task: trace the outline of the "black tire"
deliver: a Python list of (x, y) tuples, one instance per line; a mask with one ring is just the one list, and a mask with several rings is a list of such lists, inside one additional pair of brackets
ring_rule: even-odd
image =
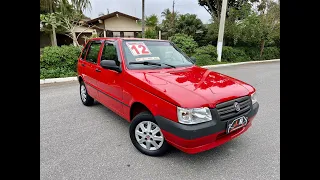
[[(169, 145), (165, 139), (164, 138), (161, 132), (160, 132), (163, 138), (163, 142), (160, 148), (155, 150), (149, 150), (141, 146), (138, 142), (135, 135), (135, 131), (138, 124), (144, 121), (149, 121), (157, 125), (157, 124), (153, 116), (150, 112), (144, 111), (146, 112), (142, 112), (135, 116), (130, 125), (129, 132), (131, 140), (133, 144), (141, 153), (151, 156), (161, 156), (165, 154), (168, 150), (169, 149)], [(152, 141), (152, 138), (151, 139)]]
[[(81, 81), (80, 84), (80, 98), (82, 102), (85, 106), (89, 106), (93, 105), (94, 101), (94, 100), (88, 93), (85, 85), (83, 81)], [(85, 99), (83, 98), (81, 92), (83, 86), (84, 88), (86, 97)]]

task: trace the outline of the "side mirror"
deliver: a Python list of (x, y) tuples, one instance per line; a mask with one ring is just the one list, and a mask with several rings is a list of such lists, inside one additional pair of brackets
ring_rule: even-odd
[(121, 72), (122, 72), (121, 68), (118, 66), (114, 60), (102, 60), (100, 63), (100, 64), (103, 68), (113, 70), (120, 73)]
[(193, 62), (196, 63), (196, 58), (194, 57), (190, 57)]

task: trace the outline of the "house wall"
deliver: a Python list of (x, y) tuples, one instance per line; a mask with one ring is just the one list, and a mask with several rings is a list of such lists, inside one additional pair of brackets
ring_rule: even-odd
[(79, 26), (79, 27), (75, 27), (75, 32), (78, 33), (84, 32), (87, 33), (91, 33), (95, 30), (90, 28)]
[(105, 29), (112, 31), (142, 31), (141, 25), (139, 25), (136, 21), (129, 18), (125, 17), (119, 15), (118, 17), (114, 17), (107, 19), (104, 20)]

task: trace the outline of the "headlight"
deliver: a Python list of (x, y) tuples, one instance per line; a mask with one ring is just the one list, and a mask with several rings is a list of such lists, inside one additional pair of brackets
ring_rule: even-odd
[(183, 124), (196, 124), (204, 122), (211, 121), (212, 119), (211, 113), (209, 108), (205, 107), (199, 108), (188, 109), (177, 107), (177, 109), (178, 121)]
[(251, 98), (252, 104), (256, 103), (257, 102), (256, 93), (252, 93), (254, 94), (251, 94)]

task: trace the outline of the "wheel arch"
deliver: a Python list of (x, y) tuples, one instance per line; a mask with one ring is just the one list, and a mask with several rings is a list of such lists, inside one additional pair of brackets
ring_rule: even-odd
[(150, 112), (152, 114), (151, 110), (144, 104), (140, 102), (134, 102), (130, 107), (130, 123), (134, 117), (141, 112), (146, 111)]

